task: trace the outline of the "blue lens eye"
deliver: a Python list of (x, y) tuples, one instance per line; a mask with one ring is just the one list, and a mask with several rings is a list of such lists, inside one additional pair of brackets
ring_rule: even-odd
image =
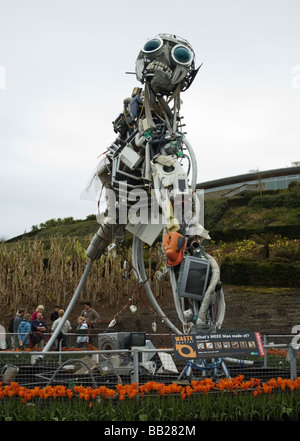
[(193, 57), (192, 53), (187, 47), (180, 45), (173, 47), (172, 53), (173, 59), (178, 63), (184, 65), (189, 65), (192, 61)]
[(143, 48), (143, 52), (146, 53), (151, 53), (156, 51), (161, 47), (163, 43), (161, 39), (156, 38), (154, 39), (148, 40), (145, 44)]

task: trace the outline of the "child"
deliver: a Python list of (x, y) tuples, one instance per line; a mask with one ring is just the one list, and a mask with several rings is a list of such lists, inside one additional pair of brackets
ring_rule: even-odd
[(19, 347), (25, 349), (30, 346), (29, 345), (29, 336), (31, 329), (31, 324), (30, 319), (31, 321), (31, 315), (29, 314), (25, 314), (23, 318), (18, 327), (18, 337)]
[[(77, 330), (78, 331), (80, 331), (80, 336), (79, 334), (76, 340), (76, 348), (82, 348), (84, 343), (88, 343), (89, 342), (89, 338), (87, 334), (88, 330), (88, 325), (84, 317), (80, 316), (79, 316), (77, 320), (78, 325)], [(85, 330), (86, 332), (86, 333), (84, 332)]]

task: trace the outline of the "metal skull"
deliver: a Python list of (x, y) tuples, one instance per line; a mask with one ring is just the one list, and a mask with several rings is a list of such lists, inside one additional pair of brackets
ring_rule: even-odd
[(189, 87), (199, 69), (195, 70), (195, 54), (190, 44), (185, 40), (175, 35), (163, 34), (159, 34), (154, 38), (147, 40), (139, 54), (136, 63), (136, 77), (142, 83), (148, 83), (155, 95), (170, 95), (179, 87), (181, 91), (185, 90)]

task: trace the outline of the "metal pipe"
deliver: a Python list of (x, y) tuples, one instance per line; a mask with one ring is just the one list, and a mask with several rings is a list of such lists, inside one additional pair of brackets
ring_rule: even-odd
[(174, 333), (178, 335), (182, 335), (182, 332), (178, 330), (175, 326), (166, 316), (161, 308), (157, 302), (148, 282), (144, 264), (143, 251), (143, 242), (134, 235), (133, 242), (132, 250), (133, 256), (133, 262), (137, 263), (136, 269), (139, 275), (139, 280), (143, 280), (143, 285), (146, 291), (149, 300), (151, 304), (158, 314), (166, 324)]
[(93, 385), (94, 389), (98, 387), (94, 376), (92, 371), (90, 367), (86, 361), (79, 359), (69, 359), (64, 362), (58, 368), (54, 373), (46, 385), (46, 387), (50, 385), (56, 376), (62, 369), (64, 366), (68, 364), (73, 362), (82, 364), (86, 367), (89, 372)]
[(79, 296), (85, 284), (93, 262), (92, 260), (89, 260), (87, 264), (81, 279), (69, 304), (62, 318), (54, 332), (43, 349), (42, 353), (35, 362), (41, 361), (44, 357), (43, 353), (49, 351), (51, 348), (56, 339), (60, 333), (62, 328), (69, 316)]
[(210, 283), (204, 295), (201, 305), (196, 324), (201, 325), (206, 324), (206, 317), (210, 303), (212, 294), (215, 290), (216, 286), (219, 281), (220, 275), (220, 271), (219, 267), (217, 263), (213, 257), (207, 253), (204, 253), (205, 257), (210, 261), (212, 270), (212, 274)]
[(195, 154), (191, 145), (185, 136), (183, 136), (182, 140), (186, 147), (187, 147), (191, 160), (192, 168), (192, 172), (191, 187), (194, 192), (196, 190), (197, 178), (197, 160)]
[(177, 289), (177, 284), (174, 271), (171, 267), (169, 271), (169, 273), (171, 284), (173, 294), (173, 298), (177, 314), (183, 326), (184, 333), (188, 333), (187, 332), (190, 328), (192, 324), (193, 323), (188, 323), (184, 318), (182, 309), (180, 305)]

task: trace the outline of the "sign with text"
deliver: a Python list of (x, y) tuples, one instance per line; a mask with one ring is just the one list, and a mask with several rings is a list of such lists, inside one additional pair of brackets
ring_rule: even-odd
[(228, 331), (224, 330), (219, 332), (205, 335), (195, 334), (173, 336), (173, 343), (175, 354), (175, 358), (179, 360), (186, 359), (200, 359), (224, 357), (238, 357), (242, 356), (246, 357), (253, 356), (265, 356), (265, 353), (260, 333), (244, 330), (232, 330)]

